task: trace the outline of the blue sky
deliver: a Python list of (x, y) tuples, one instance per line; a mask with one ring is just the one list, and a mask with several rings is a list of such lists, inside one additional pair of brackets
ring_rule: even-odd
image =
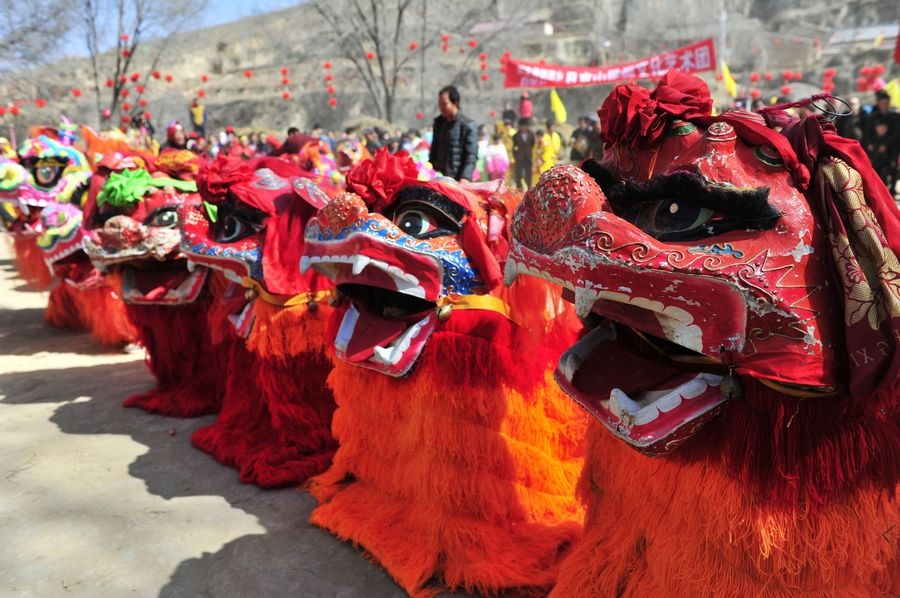
[(196, 25), (200, 27), (212, 26), (237, 20), (243, 18), (277, 10), (298, 4), (298, 0), (209, 0), (208, 6), (201, 20)]

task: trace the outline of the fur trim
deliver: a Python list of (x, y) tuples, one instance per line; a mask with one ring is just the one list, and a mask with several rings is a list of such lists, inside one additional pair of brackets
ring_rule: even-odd
[(52, 327), (77, 331), (85, 331), (88, 327), (80, 312), (79, 291), (69, 284), (60, 281), (50, 290), (47, 306), (44, 313), (45, 322)]
[(137, 329), (140, 342), (147, 350), (147, 364), (157, 381), (157, 389), (130, 397), (122, 403), (127, 407), (137, 407), (150, 412), (177, 417), (194, 417), (218, 412), (223, 395), (225, 355), (213, 348), (205, 315), (210, 302), (209, 293), (205, 291), (194, 304), (176, 307), (137, 305), (126, 305), (126, 311)]
[(20, 277), (37, 290), (48, 290), (53, 285), (54, 279), (52, 273), (46, 264), (43, 253), (37, 246), (36, 237), (32, 236), (13, 235), (13, 247), (15, 264)]
[(585, 418), (578, 408), (560, 392), (548, 375), (524, 394), (502, 383), (510, 372), (502, 369), (505, 359), (513, 359), (501, 347), (457, 333), (437, 332), (430, 341), (410, 379), (396, 379), (339, 362), (328, 379), (338, 404), (332, 428), (340, 444), (331, 469), (310, 481), (310, 490), (323, 504), (313, 511), (310, 522), (365, 548), (409, 594), (428, 595), (437, 592), (429, 583), (490, 594), (512, 588), (543, 593), (554, 583), (559, 561), (580, 534), (581, 509), (574, 498), (575, 483), (581, 463)]
[(335, 406), (331, 393), (324, 383), (332, 365), (322, 350), (322, 334), (328, 314), (320, 310), (311, 313), (305, 305), (280, 310), (258, 300), (255, 305), (256, 321), (248, 343), (256, 352), (252, 352), (237, 338), (232, 339), (227, 370), (229, 374), (221, 413), (214, 424), (197, 430), (192, 437), (192, 443), (221, 462), (238, 469), (241, 481), (265, 488), (299, 484), (327, 469), (337, 445), (331, 434), (331, 419)]
[(729, 476), (717, 454), (687, 462), (648, 458), (628, 447), (595, 422), (588, 432), (588, 461), (579, 484), (579, 494), (586, 503), (585, 537), (563, 564), (558, 584), (552, 595), (562, 598), (604, 596), (859, 596), (894, 595), (900, 584), (896, 529), (900, 529), (900, 510), (894, 486), (867, 485), (813, 513), (801, 504), (785, 509), (775, 509), (755, 499), (742, 480)]

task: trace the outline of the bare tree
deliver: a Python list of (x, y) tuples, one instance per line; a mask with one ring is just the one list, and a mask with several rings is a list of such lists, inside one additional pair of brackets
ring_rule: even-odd
[(66, 30), (67, 4), (64, 0), (33, 0), (25, 7), (21, 1), (13, 0), (0, 0), (0, 74), (25, 69), (58, 58), (57, 49)]
[[(104, 106), (112, 112), (116, 111), (122, 101), (122, 93), (128, 82), (127, 76), (138, 53), (147, 47), (149, 54), (141, 59), (141, 64), (149, 64), (149, 72), (143, 73), (143, 83), (147, 82), (150, 72), (155, 69), (167, 47), (165, 41), (181, 30), (190, 20), (198, 15), (207, 5), (207, 0), (81, 0), (84, 34), (91, 61), (93, 80), (98, 116), (102, 113)], [(107, 101), (103, 100), (101, 81), (112, 81)], [(150, 46), (144, 43), (154, 37), (164, 41)], [(115, 40), (109, 37), (114, 32)]]
[[(393, 120), (399, 92), (410, 82), (405, 73), (412, 69), (418, 70), (420, 103), (424, 103), (426, 53), (442, 43), (441, 34), (452, 34), (458, 39), (468, 37), (472, 26), (479, 21), (493, 20), (496, 26), (479, 38), (482, 44), (514, 28), (518, 14), (525, 14), (534, 2), (526, 0), (519, 3), (501, 21), (495, 1), (486, 9), (484, 4), (470, 0), (429, 5), (429, 0), (313, 0), (312, 5), (324, 21), (328, 31), (325, 40), (333, 44), (338, 56), (347, 60), (370, 94), (378, 117), (389, 121)], [(461, 70), (449, 78), (455, 82), (476, 60), (479, 50), (472, 48), (461, 65)], [(416, 64), (417, 55), (421, 62)]]

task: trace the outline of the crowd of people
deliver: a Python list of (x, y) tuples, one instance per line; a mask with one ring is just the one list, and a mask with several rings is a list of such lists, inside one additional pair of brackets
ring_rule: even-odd
[[(250, 159), (267, 155), (298, 154), (305, 143), (317, 139), (325, 161), (348, 164), (373, 155), (381, 146), (393, 153), (403, 150), (414, 156), (419, 165), (458, 180), (473, 181), (504, 180), (510, 188), (524, 190), (534, 185), (542, 173), (559, 163), (579, 163), (587, 159), (600, 159), (604, 152), (599, 118), (594, 114), (580, 116), (571, 135), (563, 137), (554, 118), (537, 118), (531, 95), (525, 90), (519, 97), (517, 111), (508, 100), (493, 125), (477, 123), (463, 112), (461, 95), (454, 86), (446, 86), (438, 92), (438, 115), (429, 127), (389, 130), (376, 126), (360, 128), (350, 126), (337, 131), (324, 129), (319, 123), (306, 128), (290, 127), (283, 139), (271, 132), (253, 131), (238, 132), (232, 125), (207, 135), (205, 106), (196, 99), (189, 105), (190, 130), (179, 122), (169, 122), (162, 148), (154, 141), (152, 126), (134, 119), (130, 135), (149, 149), (157, 151), (165, 148), (188, 149), (212, 159), (220, 155)], [(840, 135), (860, 142), (886, 186), (894, 192), (897, 181), (900, 156), (900, 122), (887, 92), (877, 91), (872, 105), (864, 105), (856, 95), (847, 99), (846, 114), (834, 120)], [(746, 107), (755, 110), (765, 106), (758, 100)], [(744, 109), (740, 104), (731, 109)]]

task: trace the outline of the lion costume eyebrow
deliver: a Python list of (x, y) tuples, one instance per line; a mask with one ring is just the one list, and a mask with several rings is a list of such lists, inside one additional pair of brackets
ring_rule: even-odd
[(667, 199), (675, 199), (688, 202), (696, 206), (711, 210), (728, 218), (741, 227), (751, 230), (770, 230), (784, 214), (769, 202), (769, 187), (737, 188), (711, 182), (700, 174), (686, 169), (659, 175), (644, 181), (617, 181), (613, 174), (597, 162), (589, 161), (581, 166), (600, 186), (616, 214), (625, 214), (643, 202)]
[(461, 227), (465, 212), (464, 208), (437, 192), (427, 187), (411, 185), (399, 190), (385, 215), (391, 218), (396, 214), (402, 211), (418, 205), (435, 211), (447, 218), (449, 222), (455, 225), (457, 230)]

